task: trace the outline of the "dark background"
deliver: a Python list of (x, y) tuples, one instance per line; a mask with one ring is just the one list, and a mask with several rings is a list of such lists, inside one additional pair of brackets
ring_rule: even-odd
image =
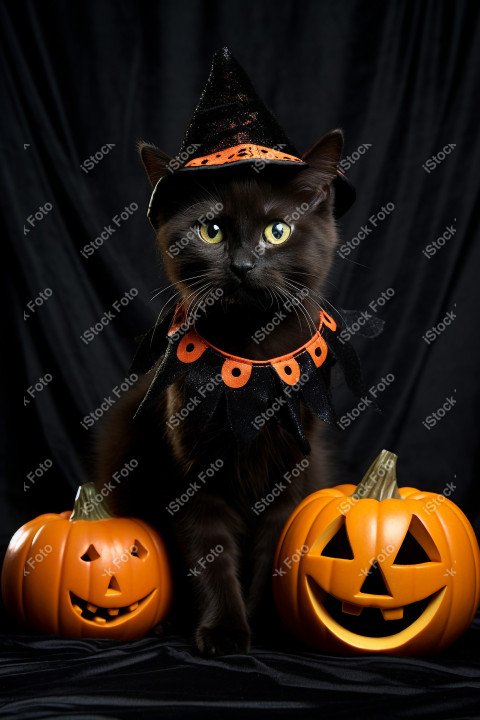
[[(480, 143), (478, 128), (478, 77), (480, 73), (479, 12), (475, 1), (271, 0), (125, 2), (40, 0), (0, 4), (1, 72), (1, 165), (2, 264), (4, 273), (2, 402), (5, 412), (1, 435), (1, 540), (4, 546), (17, 527), (38, 513), (69, 508), (78, 485), (86, 480), (95, 429), (82, 429), (81, 422), (126, 376), (136, 337), (154, 322), (163, 296), (151, 302), (152, 291), (164, 284), (147, 217), (148, 185), (134, 147), (139, 138), (152, 141), (174, 156), (206, 79), (213, 51), (227, 44), (301, 152), (334, 126), (345, 129), (347, 157), (364, 144), (372, 145), (347, 172), (357, 188), (358, 202), (340, 222), (341, 243), (350, 241), (366, 224), (372, 231), (345, 260), (338, 256), (328, 299), (338, 307), (363, 311), (390, 287), (395, 294), (376, 314), (385, 321), (383, 333), (373, 339), (353, 337), (370, 387), (392, 372), (396, 380), (377, 397), (384, 414), (367, 411), (337, 436), (339, 469), (332, 481), (356, 481), (382, 446), (399, 453), (399, 483), (442, 492), (449, 482), (457, 486), (451, 498), (474, 520), (480, 514), (478, 424), (480, 348), (478, 320), (480, 251), (478, 240)], [(139, 294), (88, 346), (79, 337), (133, 287)], [(79, 253), (131, 202), (139, 208), (88, 260)], [(456, 318), (430, 346), (421, 337), (451, 310)], [(421, 252), (453, 223), (456, 232), (430, 260)], [(339, 417), (353, 409), (358, 401), (341, 386), (335, 395)], [(422, 422), (453, 395), (456, 405), (429, 430)], [(116, 146), (86, 174), (79, 166), (109, 142)], [(421, 165), (453, 143), (453, 151), (428, 173)], [(368, 218), (390, 202), (395, 210), (374, 229)], [(53, 380), (32, 399), (27, 388), (49, 372)], [(53, 295), (31, 314), (26, 304), (47, 288)], [(26, 219), (47, 202), (53, 209), (32, 228)], [(47, 459), (53, 466), (33, 483), (27, 475)], [(428, 704), (434, 717), (468, 717), (443, 713), (439, 697), (437, 705)]]

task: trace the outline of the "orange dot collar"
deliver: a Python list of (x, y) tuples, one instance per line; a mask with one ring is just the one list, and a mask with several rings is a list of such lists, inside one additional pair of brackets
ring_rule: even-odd
[[(328, 353), (328, 346), (322, 335), (322, 329), (326, 326), (334, 333), (338, 326), (332, 317), (322, 310), (319, 314), (319, 323), (318, 328), (314, 334), (308, 341), (298, 348), (281, 356), (265, 360), (256, 360), (233, 355), (218, 348), (204, 338), (193, 328), (187, 331), (178, 342), (176, 352), (178, 360), (183, 363), (196, 362), (208, 348), (219, 354), (224, 358), (221, 367), (221, 377), (227, 387), (238, 388), (245, 386), (250, 380), (253, 367), (261, 367), (270, 366), (287, 385), (294, 386), (301, 380), (301, 368), (296, 356), (305, 351), (309, 354), (316, 368), (320, 367), (326, 360)], [(173, 320), (168, 333), (169, 338), (174, 337), (185, 324), (184, 311), (180, 306), (177, 313)]]
[[(322, 420), (332, 423), (336, 421), (329, 389), (331, 368), (337, 360), (345, 373), (347, 384), (359, 396), (364, 390), (358, 358), (352, 347), (338, 339), (339, 324), (324, 310), (319, 311), (318, 326), (311, 338), (301, 346), (283, 355), (265, 360), (257, 360), (233, 355), (212, 344), (186, 322), (184, 308), (180, 304), (164, 318), (159, 327), (147, 333), (140, 346), (131, 369), (136, 372), (153, 371), (151, 383), (134, 417), (139, 419), (162, 393), (177, 380), (183, 379), (185, 403), (190, 405), (189, 418), (194, 416), (200, 427), (205, 427), (215, 413), (223, 408), (234, 436), (240, 442), (250, 442), (268, 422), (278, 422), (293, 435), (304, 453), (310, 450), (301, 419), (302, 404)], [(158, 340), (156, 345), (152, 345), (156, 332)], [(173, 423), (172, 432), (180, 424)], [(219, 403), (223, 397), (226, 403)]]

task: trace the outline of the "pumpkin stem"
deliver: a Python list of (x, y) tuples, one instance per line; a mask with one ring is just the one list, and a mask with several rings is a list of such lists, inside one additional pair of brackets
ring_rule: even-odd
[(380, 501), (391, 498), (402, 499), (398, 489), (396, 474), (396, 467), (397, 455), (390, 451), (383, 449), (370, 466), (352, 496), (353, 498), (358, 499), (368, 498), (375, 499)]
[(109, 512), (103, 497), (96, 489), (92, 481), (79, 486), (75, 499), (73, 511), (69, 519), (70, 521), (83, 520), (98, 520), (110, 518), (114, 516)]

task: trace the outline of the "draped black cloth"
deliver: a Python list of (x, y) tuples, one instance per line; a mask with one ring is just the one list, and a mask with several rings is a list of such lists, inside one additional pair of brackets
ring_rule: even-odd
[[(478, 370), (480, 359), (478, 309), (480, 297), (478, 80), (480, 75), (479, 10), (474, 1), (290, 0), (86, 2), (12, 0), (0, 4), (1, 102), (1, 228), (4, 302), (0, 503), (0, 542), (4, 547), (17, 527), (39, 513), (70, 508), (77, 485), (89, 479), (89, 459), (98, 420), (121, 395), (137, 336), (153, 324), (168, 292), (151, 302), (152, 291), (165, 285), (146, 214), (149, 190), (134, 147), (137, 138), (152, 141), (174, 156), (207, 75), (213, 51), (228, 44), (299, 150), (306, 150), (325, 132), (339, 125), (346, 133), (344, 169), (357, 187), (358, 202), (340, 221), (341, 242), (327, 296), (336, 307), (357, 311), (351, 337), (362, 362), (369, 390), (363, 408), (341, 384), (332, 391), (340, 420), (336, 443), (339, 463), (331, 483), (356, 481), (382, 446), (399, 454), (399, 483), (440, 492), (454, 485), (451, 497), (475, 523), (479, 515)], [(3, 717), (149, 717), (250, 716), (350, 717), (475, 718), (480, 716), (477, 628), (453, 652), (427, 661), (372, 657), (338, 659), (300, 650), (255, 648), (251, 656), (210, 661), (198, 659), (184, 640), (128, 643), (58, 641), (10, 635), (6, 621), (0, 687), (7, 703)], [(384, 331), (373, 338), (363, 337), (359, 312), (384, 321)], [(383, 410), (382, 416), (368, 408), (374, 398)]]
[(477, 720), (479, 716), (480, 665), (478, 661), (480, 626), (477, 621), (469, 634), (446, 654), (427, 659), (399, 658), (381, 658), (377, 656), (335, 657), (284, 645), (282, 650), (256, 646), (249, 656), (240, 655), (208, 660), (198, 657), (185, 639), (176, 637), (163, 641), (153, 638), (121, 643), (105, 640), (64, 640), (16, 635), (4, 639), (0, 664), (0, 713), (3, 720), (58, 717), (97, 720), (105, 718), (210, 718), (217, 720), (228, 718), (352, 718), (383, 720), (387, 717), (426, 720)]

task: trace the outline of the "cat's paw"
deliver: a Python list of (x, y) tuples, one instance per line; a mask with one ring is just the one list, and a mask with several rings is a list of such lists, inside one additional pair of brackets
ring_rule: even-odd
[(238, 627), (225, 624), (219, 624), (214, 626), (200, 625), (197, 629), (195, 635), (195, 643), (199, 651), (203, 655), (211, 657), (233, 654), (243, 654), (248, 652), (250, 648), (250, 632), (248, 628), (243, 626)]

